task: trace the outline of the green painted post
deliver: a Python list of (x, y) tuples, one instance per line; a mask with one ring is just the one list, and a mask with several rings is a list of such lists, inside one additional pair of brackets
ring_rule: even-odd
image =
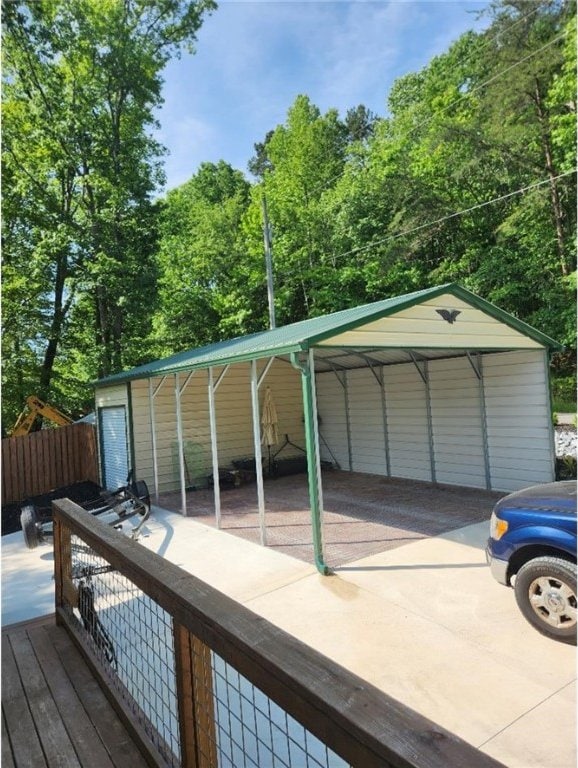
[(308, 486), (311, 516), (315, 565), (321, 574), (328, 575), (331, 571), (324, 561), (322, 540), (318, 469), (317, 453), (318, 447), (315, 437), (315, 414), (312, 378), (314, 374), (306, 361), (300, 361), (295, 353), (291, 353), (291, 363), (301, 372), (302, 392), (304, 411), (305, 441), (306, 447), (308, 471)]

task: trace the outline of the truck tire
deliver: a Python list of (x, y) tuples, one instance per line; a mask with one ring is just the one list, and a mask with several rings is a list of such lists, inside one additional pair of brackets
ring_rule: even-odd
[(532, 559), (521, 567), (516, 577), (514, 588), (517, 603), (524, 617), (540, 632), (549, 637), (565, 643), (576, 645), (577, 633), (577, 602), (576, 597), (577, 585), (576, 564), (562, 558), (547, 556)]

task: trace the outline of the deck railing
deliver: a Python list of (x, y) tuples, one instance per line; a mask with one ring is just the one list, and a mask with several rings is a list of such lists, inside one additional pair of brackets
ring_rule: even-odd
[(152, 765), (191, 768), (359, 768), (385, 767), (408, 768), (493, 768), (501, 764), (390, 697), (182, 569), (107, 526), (67, 499), (53, 503), (57, 621), (70, 631)]

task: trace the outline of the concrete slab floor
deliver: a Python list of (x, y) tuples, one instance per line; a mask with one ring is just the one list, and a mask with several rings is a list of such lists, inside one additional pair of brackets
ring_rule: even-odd
[[(310, 645), (512, 768), (576, 768), (575, 648), (546, 639), (530, 627), (518, 611), (512, 591), (495, 584), (483, 560), (488, 522), (466, 526), (434, 537), (425, 538), (350, 562), (328, 577), (321, 576), (309, 564), (173, 513), (155, 509), (141, 542)], [(2, 624), (53, 611), (52, 547), (48, 544), (32, 551), (25, 550), (19, 533), (2, 539)]]
[[(334, 470), (323, 472), (323, 531), (325, 560), (331, 568), (374, 554), (476, 522), (488, 521), (495, 501), (505, 494), (453, 486), (434, 485), (430, 483), (359, 473)], [(308, 563), (313, 563), (312, 531), (306, 475), (302, 474), (267, 480), (264, 485), (266, 537), (267, 546)], [(260, 533), (256, 485), (252, 483), (221, 491), (221, 529), (255, 543), (260, 543)], [(200, 489), (186, 492), (187, 515), (208, 525), (215, 526), (213, 489)], [(161, 494), (159, 505), (163, 508), (180, 512), (182, 501), (180, 492)]]

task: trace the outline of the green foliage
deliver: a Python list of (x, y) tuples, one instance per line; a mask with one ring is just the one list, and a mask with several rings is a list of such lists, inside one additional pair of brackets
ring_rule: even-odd
[(576, 411), (577, 387), (576, 374), (569, 376), (553, 376), (551, 380), (551, 392), (554, 410), (558, 412), (567, 412), (571, 413)]
[(249, 201), (249, 184), (240, 173), (222, 161), (217, 164), (204, 163), (192, 179), (167, 195), (160, 223), (161, 238), (158, 259), (160, 271), (159, 284), (159, 306), (154, 318), (156, 351), (161, 355), (251, 331), (251, 307), (253, 299), (248, 275), (242, 276), (247, 267), (240, 239), (240, 226)]
[[(574, 8), (557, 2), (516, 3), (505, 0), (489, 8), (494, 20), (485, 32), (465, 34), (420, 72), (407, 74), (394, 84), (389, 95), (390, 117), (379, 120), (362, 105), (348, 111), (343, 121), (333, 109), (323, 116), (306, 95), (297, 96), (283, 124), (269, 131), (248, 166), (257, 180), (248, 194), (249, 203), (229, 234), (230, 259), (223, 259), (223, 245), (204, 263), (200, 254), (182, 265), (184, 271), (168, 293), (159, 318), (170, 317), (169, 295), (180, 305), (179, 293), (187, 278), (197, 286), (186, 291), (187, 303), (174, 326), (181, 338), (171, 338), (168, 350), (186, 344), (184, 325), (188, 328), (189, 345), (267, 326), (263, 246), (262, 197), (266, 196), (272, 231), (277, 320), (280, 324), (448, 281), (457, 281), (570, 347), (570, 362), (558, 355), (555, 366), (561, 370), (575, 361), (575, 179), (562, 175), (575, 166), (575, 83)], [(172, 192), (167, 199), (169, 218), (176, 226), (163, 234), (163, 252), (178, 254), (183, 245), (191, 255), (204, 240), (197, 202), (186, 202), (196, 220), (181, 227)], [(201, 218), (209, 229), (211, 244), (224, 243), (223, 219), (213, 234), (215, 212), (206, 211)], [(223, 280), (223, 263), (227, 263), (228, 281)]]
[(458, 282), (567, 346), (553, 361), (555, 376), (576, 379), (576, 184), (576, 77), (575, 6), (558, 0), (501, 0), (490, 7), (491, 23), (483, 33), (468, 32), (421, 70), (398, 79), (388, 95), (389, 117), (379, 119), (360, 104), (341, 117), (334, 109), (323, 115), (305, 94), (297, 97), (282, 124), (270, 129), (249, 164), (253, 184), (224, 162), (202, 164), (193, 178), (155, 205), (150, 201), (161, 175), (161, 149), (148, 134), (160, 98), (162, 65), (184, 45), (190, 44), (212, 1), (154, 0), (45, 0), (33, 3), (9, 3), (5, 14), (4, 185), (4, 365), (6, 412), (48, 381), (59, 405), (80, 408), (92, 393), (83, 384), (96, 376), (183, 349), (265, 329), (268, 323), (262, 209), (265, 195), (272, 233), (277, 322), (281, 324), (449, 281)]
[(150, 135), (155, 109), (161, 102), (161, 73), (166, 62), (184, 46), (191, 47), (205, 12), (214, 8), (213, 0), (14, 0), (3, 5), (3, 76), (4, 284), (3, 331), (4, 419), (11, 419), (20, 410), (26, 394), (34, 393), (71, 411), (82, 409), (92, 399), (88, 381), (137, 362), (146, 354), (152, 314), (156, 288), (156, 207), (151, 198), (162, 178), (162, 149)]

